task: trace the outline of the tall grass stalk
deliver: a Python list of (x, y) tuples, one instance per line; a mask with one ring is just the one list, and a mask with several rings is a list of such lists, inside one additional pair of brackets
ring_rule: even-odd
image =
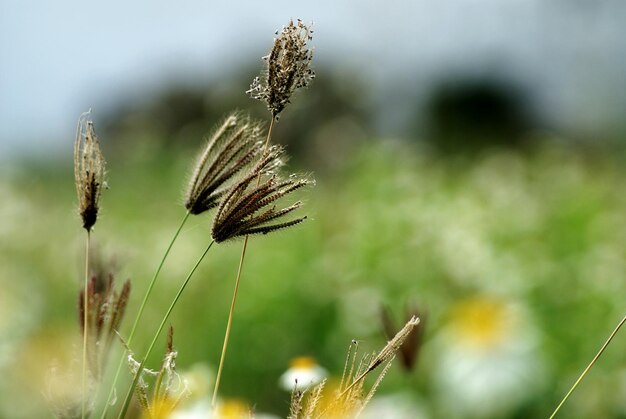
[(81, 413), (81, 418), (85, 419), (86, 415), (87, 382), (87, 350), (88, 328), (89, 297), (87, 292), (89, 283), (89, 270), (90, 236), (90, 230), (87, 230), (86, 234), (85, 257), (85, 270), (84, 287), (85, 293), (84, 304), (83, 327), (83, 337), (82, 360), (82, 390)]
[(554, 418), (576, 388), (588, 372), (594, 365), (623, 325), (626, 323), (626, 315), (618, 324), (598, 352), (594, 357), (589, 364), (581, 374), (565, 396), (551, 415), (550, 419)]
[(81, 418), (86, 418), (87, 380), (87, 346), (89, 333), (88, 328), (89, 297), (88, 293), (89, 281), (89, 257), (90, 233), (97, 220), (99, 208), (99, 201), (102, 189), (106, 188), (105, 173), (106, 162), (102, 154), (93, 123), (89, 117), (91, 111), (82, 114), (79, 118), (74, 146), (74, 167), (75, 185), (77, 193), (79, 210), (83, 227), (87, 231), (86, 242), (85, 273), (83, 307), (83, 337), (82, 360), (82, 385)]
[[(239, 285), (249, 237), (250, 236), (246, 235), (244, 241), (237, 273), (234, 290), (229, 313), (221, 355), (212, 398), (212, 406), (215, 407), (224, 363), (230, 334)], [(264, 156), (267, 152), (271, 137), (275, 118), (273, 116), (268, 129), (268, 133), (263, 148), (263, 154)], [(258, 174), (256, 186), (259, 186), (261, 178), (261, 173)]]
[(123, 406), (118, 417), (119, 419), (124, 418), (129, 407), (134, 390), (138, 382), (144, 368), (145, 364), (153, 349), (159, 336), (163, 329), (173, 309), (194, 273), (212, 246), (216, 242), (212, 240), (204, 251), (191, 270), (179, 289), (164, 316), (145, 354), (142, 359), (132, 382), (125, 397)]
[[(149, 284), (128, 337), (125, 344), (129, 347), (134, 337), (137, 327), (142, 316), (146, 305), (160, 272), (169, 253), (190, 215), (190, 211), (187, 211), (173, 237), (168, 245), (164, 254), (160, 261), (158, 266)], [(105, 419), (109, 407), (114, 394), (116, 385), (122, 368), (125, 362), (127, 353), (126, 349), (124, 349), (121, 357), (108, 395), (101, 415), (101, 419)]]
[[(307, 42), (311, 40), (311, 28), (298, 19), (296, 24), (292, 21), (277, 34), (271, 52), (264, 58), (267, 66), (261, 77), (256, 77), (247, 92), (254, 98), (265, 102), (271, 115), (270, 123), (267, 136), (263, 148), (261, 161), (267, 156), (269, 144), (271, 138), (273, 126), (279, 115), (290, 101), (292, 94), (298, 89), (306, 87), (315, 75), (310, 66), (313, 53), (307, 47)], [(249, 236), (246, 234), (244, 241), (228, 319), (212, 401), (213, 408), (215, 406), (218, 392), (231, 328), (236, 300)], [(261, 171), (257, 178), (256, 186), (258, 189), (261, 179)]]

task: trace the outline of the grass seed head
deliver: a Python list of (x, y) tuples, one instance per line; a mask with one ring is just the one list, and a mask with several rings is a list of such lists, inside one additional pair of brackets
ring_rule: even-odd
[(287, 419), (297, 419), (301, 416), (303, 409), (303, 401), (305, 392), (299, 389), (298, 390), (297, 379), (292, 392), (291, 398), (289, 416), (288, 414)]
[(252, 97), (265, 102), (273, 117), (276, 119), (290, 101), (291, 96), (297, 89), (306, 87), (315, 76), (314, 72), (310, 67), (313, 55), (313, 50), (308, 48), (307, 44), (312, 38), (312, 30), (310, 25), (306, 25), (300, 19), (294, 23), (292, 19), (289, 25), (283, 28), (276, 38), (272, 49), (269, 55), (262, 58), (267, 62), (267, 66), (262, 75), (254, 79), (248, 92)]
[(197, 215), (217, 206), (222, 196), (239, 173), (250, 165), (261, 150), (260, 132), (261, 128), (259, 123), (253, 121), (248, 117), (239, 113), (234, 113), (226, 117), (210, 136), (203, 151), (199, 156), (194, 170), (192, 174), (185, 198), (185, 207), (193, 214)]
[[(425, 326), (425, 314), (415, 306), (407, 306), (405, 309), (405, 318), (410, 319), (417, 316), (421, 322), (413, 328), (407, 336), (404, 342), (400, 347), (398, 351), (400, 363), (401, 367), (408, 373), (412, 371), (417, 363), (423, 342)], [(383, 331), (388, 339), (392, 339), (396, 334), (397, 328), (393, 318), (391, 314), (391, 310), (387, 307), (383, 306), (380, 313)]]
[(83, 222), (83, 227), (89, 232), (96, 222), (99, 208), (99, 201), (101, 193), (103, 187), (106, 187), (105, 180), (105, 160), (101, 152), (99, 142), (95, 132), (92, 120), (89, 117), (89, 112), (82, 114), (79, 120), (75, 142), (74, 153), (74, 161), (75, 181), (79, 203), (79, 212)]
[(78, 317), (81, 334), (84, 334), (85, 303), (88, 298), (87, 321), (89, 325), (88, 331), (89, 335), (87, 340), (88, 366), (93, 378), (97, 380), (101, 379), (115, 337), (125, 313), (129, 298), (131, 286), (129, 280), (125, 281), (120, 291), (115, 291), (115, 282), (113, 274), (109, 274), (106, 279), (94, 274), (89, 280), (87, 290), (81, 288), (78, 299)]
[[(142, 368), (137, 385), (134, 390), (136, 398), (143, 410), (141, 418), (169, 418), (176, 409), (181, 401), (190, 394), (186, 380), (180, 377), (176, 369), (176, 360), (179, 353), (174, 349), (173, 338), (174, 330), (171, 325), (168, 330), (167, 343), (167, 347), (159, 370), (153, 370), (146, 368)], [(135, 359), (131, 351), (128, 357), (128, 365), (133, 376), (137, 374), (141, 363)], [(152, 392), (149, 391), (152, 386)]]
[(283, 164), (283, 149), (277, 146), (271, 146), (260, 161), (239, 181), (225, 194), (214, 218), (212, 230), (212, 237), (218, 243), (238, 237), (255, 234), (265, 234), (296, 225), (305, 220), (307, 216), (280, 222), (276, 222), (297, 209), (303, 204), (299, 201), (281, 209), (277, 209), (275, 202), (288, 194), (305, 186), (313, 184), (311, 180), (293, 175), (287, 178), (282, 178), (274, 172)]
[(416, 316), (412, 316), (401, 330), (399, 330), (393, 338), (389, 340), (385, 347), (374, 356), (370, 362), (365, 372), (365, 374), (373, 370), (383, 363), (390, 359), (398, 351), (402, 345), (404, 343), (415, 327), (417, 327), (420, 321)]

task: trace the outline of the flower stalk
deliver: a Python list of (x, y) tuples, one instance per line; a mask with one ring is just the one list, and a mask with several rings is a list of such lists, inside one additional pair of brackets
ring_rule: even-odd
[(612, 340), (621, 328), (626, 322), (626, 315), (618, 324), (608, 338), (594, 357), (585, 369), (580, 375), (576, 381), (564, 397), (551, 415), (549, 419), (555, 418), (557, 414), (573, 392), (575, 390), (582, 380), (604, 352)]
[(212, 239), (211, 241), (193, 267), (183, 282), (165, 314), (140, 364), (137, 369), (132, 383), (128, 390), (121, 410), (118, 419), (124, 418), (129, 407), (132, 396), (144, 368), (145, 364), (153, 349), (170, 315), (179, 299), (194, 273), (212, 246), (216, 242)]
[[(86, 231), (84, 288), (86, 293), (89, 283), (89, 251), (91, 235), (91, 231), (97, 220), (100, 196), (103, 188), (106, 184), (104, 179), (106, 162), (101, 152), (99, 142), (94, 129), (93, 123), (89, 117), (90, 111), (80, 115), (74, 147), (74, 166), (75, 184), (79, 206), (79, 213), (81, 217), (83, 227)], [(88, 394), (87, 387), (87, 341), (89, 334), (88, 316), (89, 308), (89, 299), (85, 298), (84, 302), (83, 323), (82, 370), (82, 388), (81, 417), (86, 418), (86, 406)]]
[[(306, 219), (305, 217), (282, 223), (269, 226), (264, 223), (286, 215), (299, 207), (302, 203), (298, 202), (290, 207), (277, 211), (273, 207), (255, 218), (254, 212), (284, 195), (307, 184), (305, 180), (302, 184), (288, 183), (282, 184), (273, 177), (261, 188), (262, 169), (251, 177), (246, 177), (231, 190), (231, 195), (226, 197), (218, 210), (213, 227), (213, 237), (218, 241), (244, 235), (244, 240), (234, 288), (212, 400), (212, 406), (215, 407), (228, 344), (249, 235), (259, 233), (264, 234), (298, 224)], [(274, 123), (290, 100), (291, 96), (297, 89), (306, 87), (316, 75), (310, 67), (313, 51), (307, 48), (307, 42), (311, 40), (313, 31), (299, 19), (296, 24), (292, 21), (284, 28), (276, 39), (269, 55), (264, 57), (267, 67), (260, 77), (255, 78), (247, 92), (251, 97), (265, 102), (271, 114), (270, 123), (259, 166), (273, 153), (270, 144)], [(276, 194), (270, 200), (242, 201), (239, 206), (235, 206), (240, 212), (228, 211), (229, 200), (241, 197), (253, 177), (256, 177), (256, 189), (257, 199), (269, 190)], [(220, 215), (240, 216), (239, 224), (222, 222), (229, 217), (219, 218)], [(244, 218), (240, 210), (248, 210)]]

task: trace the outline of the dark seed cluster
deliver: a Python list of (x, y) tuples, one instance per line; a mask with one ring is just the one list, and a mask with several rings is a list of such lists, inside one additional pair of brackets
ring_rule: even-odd
[(284, 149), (276, 146), (272, 146), (257, 165), (225, 194), (215, 216), (212, 229), (212, 238), (219, 243), (238, 237), (256, 234), (265, 234), (301, 223), (306, 217), (297, 218), (286, 221), (278, 221), (300, 207), (302, 203), (299, 201), (289, 206), (279, 209), (274, 205), (277, 200), (313, 182), (293, 175), (285, 179), (276, 174), (274, 170), (282, 165), (281, 157)]
[(298, 19), (295, 25), (292, 20), (288, 26), (284, 27), (276, 39), (269, 55), (262, 58), (267, 62), (267, 68), (261, 76), (254, 79), (248, 92), (252, 97), (265, 102), (273, 117), (277, 118), (280, 113), (290, 101), (291, 95), (299, 88), (306, 87), (315, 76), (314, 72), (310, 67), (313, 54), (313, 50), (307, 48), (307, 44), (312, 38), (312, 29)]

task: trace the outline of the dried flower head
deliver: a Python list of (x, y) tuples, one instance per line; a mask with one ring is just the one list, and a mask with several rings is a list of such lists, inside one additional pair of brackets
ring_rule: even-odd
[(93, 123), (89, 117), (89, 112), (82, 114), (79, 119), (74, 151), (74, 162), (75, 180), (79, 204), (79, 212), (83, 222), (83, 227), (89, 232), (97, 220), (99, 198), (101, 194), (102, 188), (106, 186), (104, 178), (105, 174), (105, 160), (101, 152), (99, 142), (94, 130)]
[[(169, 327), (167, 341), (167, 348), (162, 361), (161, 367), (157, 372), (146, 368), (142, 368), (138, 383), (134, 390), (138, 401), (143, 409), (144, 413), (143, 417), (154, 418), (162, 418), (171, 417), (172, 413), (183, 399), (189, 395), (189, 390), (186, 381), (182, 379), (176, 370), (176, 361), (178, 354), (173, 345), (173, 326)], [(136, 361), (131, 352), (128, 357), (129, 368), (134, 376), (139, 370), (140, 362)], [(149, 394), (150, 381), (154, 380), (152, 383), (153, 390), (151, 398)]]
[(261, 76), (254, 79), (248, 92), (252, 97), (265, 102), (273, 117), (277, 118), (280, 113), (290, 101), (291, 96), (295, 90), (307, 86), (314, 77), (314, 72), (310, 67), (313, 51), (307, 48), (307, 42), (312, 39), (313, 30), (299, 19), (294, 25), (293, 19), (288, 26), (284, 27), (275, 40), (273, 47), (269, 55), (262, 58), (267, 62), (267, 68)]
[(261, 129), (260, 125), (249, 118), (239, 113), (233, 113), (226, 118), (215, 130), (209, 138), (203, 152), (199, 157), (195, 168), (192, 174), (185, 200), (185, 206), (191, 213), (196, 215), (217, 206), (221, 197), (228, 188), (237, 174), (249, 166), (257, 155), (261, 154), (261, 147), (262, 143), (259, 139)]
[(277, 209), (274, 202), (286, 195), (305, 186), (313, 183), (313, 181), (293, 175), (286, 179), (280, 177), (273, 171), (283, 164), (282, 157), (283, 149), (277, 146), (271, 146), (260, 161), (238, 182), (225, 194), (215, 216), (212, 229), (212, 238), (219, 243), (237, 237), (255, 234), (264, 234), (298, 224), (306, 219), (306, 216), (283, 222), (271, 223), (299, 208), (303, 204), (299, 201), (285, 208)]

